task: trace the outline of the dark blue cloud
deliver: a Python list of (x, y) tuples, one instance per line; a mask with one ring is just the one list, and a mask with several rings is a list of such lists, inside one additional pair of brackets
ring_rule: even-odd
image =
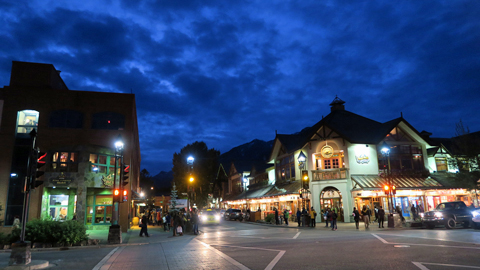
[(385, 1), (285, 1), (281, 2), (247, 1), (140, 1), (63, 3), (32, 1), (21, 5), (13, 1), (0, 3), (0, 15), (4, 19), (0, 34), (0, 79), (7, 86), (12, 60), (52, 63), (59, 70), (70, 89), (135, 93), (137, 104), (143, 167), (155, 174), (161, 170), (169, 170), (173, 154), (193, 141), (205, 141), (209, 147), (225, 151), (256, 138), (266, 140), (274, 139), (276, 129), (280, 133), (293, 133), (313, 124), (329, 113), (329, 104), (336, 95), (346, 101), (346, 109), (381, 122), (399, 117), (401, 112), (415, 128), (432, 132), (434, 136), (453, 137), (455, 123), (461, 119), (473, 131), (480, 130), (479, 114), (476, 109), (479, 97), (480, 73), (480, 1), (466, 1), (389, 2)]

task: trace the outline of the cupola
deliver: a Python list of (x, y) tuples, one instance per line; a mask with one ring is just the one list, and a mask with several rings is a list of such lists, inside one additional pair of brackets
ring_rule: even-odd
[(338, 110), (345, 110), (345, 106), (344, 105), (345, 101), (341, 100), (337, 95), (330, 105), (331, 107), (331, 112)]

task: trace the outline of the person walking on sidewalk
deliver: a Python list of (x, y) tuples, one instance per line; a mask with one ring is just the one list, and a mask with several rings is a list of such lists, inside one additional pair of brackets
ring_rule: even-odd
[(317, 214), (313, 207), (311, 207), (310, 215), (311, 219), (311, 227), (316, 227), (316, 221), (315, 221)]
[(365, 227), (365, 228), (369, 228), (369, 221), (370, 223), (369, 214), (369, 208), (368, 210), (365, 204), (362, 209), (362, 213), (361, 213), (362, 215)]
[(384, 222), (385, 212), (382, 207), (383, 206), (379, 206), (378, 214), (378, 218), (379, 228), (384, 228)]
[(196, 210), (193, 210), (192, 219), (191, 218), (193, 225), (193, 233), (196, 235), (200, 234), (199, 233), (198, 229), (199, 221), (198, 214)]
[(359, 226), (360, 214), (356, 208), (355, 206), (353, 209), (353, 215), (356, 227), (356, 229), (359, 229)]
[(298, 224), (298, 227), (302, 226), (301, 225), (301, 213), (300, 209), (297, 209), (296, 215)]
[(286, 226), (290, 225), (288, 224), (289, 212), (286, 208), (284, 211), (284, 219)]
[(332, 226), (332, 230), (336, 231), (337, 229), (337, 214), (333, 211), (331, 211), (331, 218)]
[(324, 211), (323, 216), (326, 223), (326, 225), (325, 227), (329, 228), (328, 227), (329, 223), (328, 216), (329, 209), (327, 207)]
[(378, 222), (378, 208), (375, 204), (374, 209), (375, 218), (374, 222)]
[(170, 231), (171, 217), (169, 213), (167, 212), (165, 215), (165, 221), (166, 219), (165, 228), (163, 228), (167, 230), (165, 231)]
[(148, 217), (145, 215), (143, 215), (141, 219), (141, 228), (139, 236), (142, 237), (143, 237), (143, 233), (144, 234), (148, 237), (149, 237), (148, 230), (147, 231)]

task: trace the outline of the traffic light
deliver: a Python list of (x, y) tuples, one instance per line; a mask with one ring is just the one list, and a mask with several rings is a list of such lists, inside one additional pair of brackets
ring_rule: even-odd
[(303, 170), (302, 172), (302, 176), (303, 188), (308, 190), (309, 188), (309, 181), (308, 172), (307, 170)]
[(127, 202), (128, 200), (128, 191), (127, 190), (123, 190), (123, 193), (122, 202)]
[(30, 189), (34, 189), (39, 186), (43, 184), (43, 179), (39, 179), (44, 175), (44, 171), (39, 169), (46, 165), (45, 159), (47, 154), (45, 152), (41, 152), (37, 149), (32, 149), (30, 159)]
[(392, 194), (395, 195), (396, 193), (396, 188), (393, 184), (392, 189)]
[(113, 192), (113, 202), (120, 202), (120, 191), (119, 189), (115, 189)]
[(390, 187), (387, 185), (384, 186), (385, 195), (390, 195)]
[(129, 175), (129, 167), (131, 166), (123, 164), (122, 167), (122, 186), (124, 186), (128, 184), (128, 183), (127, 179), (129, 178), (128, 173)]

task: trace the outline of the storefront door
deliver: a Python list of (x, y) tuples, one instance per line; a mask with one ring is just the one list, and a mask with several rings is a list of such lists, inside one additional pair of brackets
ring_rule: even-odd
[[(333, 210), (337, 213), (338, 217), (337, 216), (337, 221), (344, 221), (343, 204), (343, 202), (341, 194), (336, 188), (332, 187), (327, 187), (321, 192), (320, 199), (320, 203), (321, 209), (318, 209), (316, 213), (320, 213), (320, 211), (324, 211), (328, 208)], [(323, 216), (322, 214), (322, 221), (324, 221)]]

